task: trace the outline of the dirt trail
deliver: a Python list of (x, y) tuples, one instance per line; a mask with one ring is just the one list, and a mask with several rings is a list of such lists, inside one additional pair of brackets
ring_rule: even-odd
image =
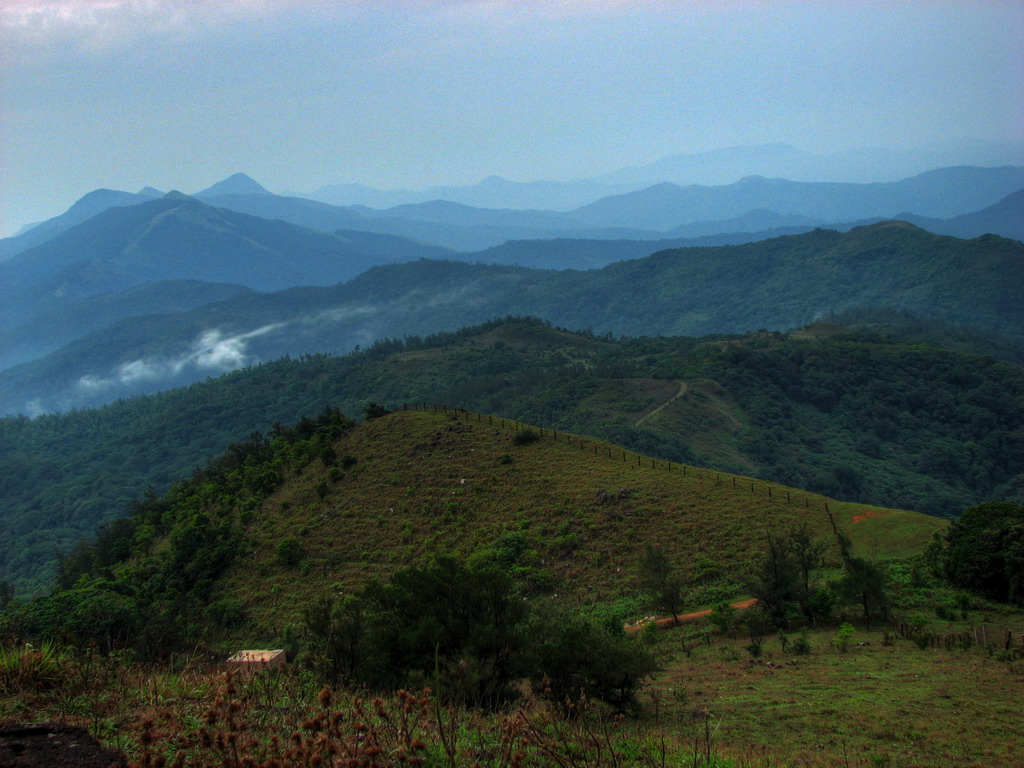
[[(667, 629), (677, 625), (685, 623), (709, 616), (712, 611), (710, 608), (705, 610), (679, 615), (677, 621), (671, 617), (655, 620), (654, 622), (660, 629)], [(742, 610), (747, 609), (754, 605), (758, 601), (752, 598), (746, 600), (738, 601), (731, 604), (734, 608)], [(632, 633), (640, 631), (651, 622), (644, 621), (634, 624), (627, 624), (624, 631)]]
[(634, 427), (639, 427), (647, 420), (681, 397), (685, 395), (688, 390), (688, 385), (684, 382), (679, 381), (679, 390), (672, 396), (664, 402), (642, 416), (634, 422)]

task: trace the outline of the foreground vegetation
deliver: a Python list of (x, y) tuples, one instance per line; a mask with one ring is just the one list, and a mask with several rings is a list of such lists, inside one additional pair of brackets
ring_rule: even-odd
[[(770, 766), (893, 766), (1005, 768), (1016, 765), (1024, 730), (1017, 711), (1024, 678), (1024, 657), (995, 648), (923, 649), (909, 639), (891, 639), (888, 630), (856, 630), (845, 651), (836, 645), (836, 629), (805, 633), (806, 650), (794, 650), (798, 636), (768, 638), (756, 659), (743, 649), (747, 638), (713, 635), (702, 624), (658, 634), (647, 640), (663, 667), (640, 691), (641, 710), (635, 716), (621, 718), (598, 702), (583, 700), (569, 708), (528, 695), (494, 714), (447, 703), (424, 691), (375, 696), (359, 689), (323, 686), (310, 672), (294, 667), (226, 679), (219, 669), (194, 656), (177, 657), (171, 666), (142, 666), (127, 658), (43, 649), (7, 648), (0, 660), (0, 720), (52, 719), (84, 724), (106, 744), (123, 750), (140, 765), (222, 766), (263, 765), (346, 765), (553, 766), (678, 766), (766, 768)], [(990, 617), (1021, 631), (1024, 621), (1019, 613)]]

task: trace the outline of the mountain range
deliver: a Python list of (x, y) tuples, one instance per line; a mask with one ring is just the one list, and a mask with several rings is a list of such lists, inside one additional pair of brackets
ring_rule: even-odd
[[(568, 211), (473, 207), (446, 199), (406, 204), (382, 210), (276, 195), (241, 172), (190, 196), (145, 188), (137, 193), (95, 190), (57, 217), (0, 242), (0, 370), (29, 365), (3, 375), (0, 401), (6, 410), (71, 407), (126, 393), (118, 384), (72, 393), (70, 383), (123, 381), (115, 372), (127, 365), (134, 387), (178, 383), (277, 354), (347, 350), (385, 336), (449, 329), (508, 313), (535, 313), (570, 327), (598, 327), (602, 332), (697, 334), (794, 327), (828, 311), (866, 305), (899, 307), (957, 322), (1002, 327), (1013, 340), (1017, 333), (1011, 283), (998, 286), (968, 314), (915, 255), (912, 266), (871, 258), (846, 269), (847, 296), (794, 274), (779, 279), (779, 266), (804, 257), (825, 285), (831, 277), (827, 260), (815, 263), (807, 248), (833, 248), (814, 228), (854, 233), (893, 214), (928, 230), (968, 238), (990, 233), (1021, 237), (1024, 218), (1024, 167), (944, 167), (897, 181), (866, 184), (805, 182), (750, 176), (723, 186), (661, 184), (600, 199)], [(772, 240), (786, 257), (751, 257), (758, 279), (729, 281), (738, 270), (722, 266), (735, 256), (713, 248)], [(940, 242), (943, 255), (960, 248), (1002, 265), (1008, 245), (995, 239), (972, 245)], [(678, 274), (653, 254), (689, 247), (688, 269)], [(322, 292), (306, 289), (351, 281), (375, 266), (409, 265)], [(636, 284), (623, 307), (605, 286), (613, 279)], [(758, 285), (777, 285), (782, 303), (760, 300)], [(520, 272), (514, 268), (602, 271), (594, 275)], [(751, 153), (777, 159), (793, 154), (776, 146), (751, 149)], [(891, 295), (892, 272), (914, 274)], [(28, 400), (22, 395), (37, 385), (40, 371), (48, 371), (48, 381)], [(423, 258), (457, 260), (468, 265), (410, 263)], [(997, 323), (1000, 308), (1001, 294), (1009, 294), (1009, 313)], [(669, 281), (666, 286), (649, 286), (636, 272)], [(947, 267), (963, 278), (966, 256)], [(278, 298), (251, 295), (289, 289), (299, 290)], [(683, 302), (659, 308), (658, 293)], [(412, 290), (389, 293), (381, 280)], [(794, 285), (806, 292), (798, 298), (786, 298)], [(809, 240), (778, 240), (804, 232)], [(145, 360), (164, 360), (154, 370)], [(928, 246), (908, 245), (915, 254)]]
[(568, 211), (603, 197), (633, 191), (667, 181), (679, 185), (699, 184), (711, 186), (731, 184), (746, 176), (755, 175), (809, 182), (832, 181), (868, 183), (897, 181), (935, 168), (966, 165), (987, 166), (1024, 165), (1024, 143), (1000, 145), (967, 142), (962, 144), (908, 151), (866, 148), (825, 155), (804, 151), (782, 143), (732, 147), (704, 152), (666, 156), (645, 165), (624, 168), (587, 179), (563, 182), (547, 181), (517, 182), (491, 175), (477, 184), (462, 186), (437, 186), (422, 190), (379, 190), (360, 184), (335, 184), (324, 186), (310, 193), (297, 195), (337, 205), (362, 205), (380, 209), (441, 199), (476, 207), (493, 208), (539, 208)]
[(450, 330), (510, 314), (540, 316), (560, 326), (606, 334), (693, 336), (798, 327), (830, 313), (863, 307), (897, 307), (923, 316), (994, 331), (1017, 343), (1024, 342), (1024, 243), (991, 235), (969, 240), (931, 234), (905, 222), (882, 222), (845, 231), (823, 230), (732, 246), (673, 249), (587, 271), (557, 271), (428, 259), (373, 268), (345, 283), (329, 287), (306, 287), (265, 294), (245, 294), (179, 314), (128, 319), (74, 341), (44, 358), (0, 372), (0, 413), (31, 413), (97, 405), (123, 397), (190, 383), (210, 375), (287, 355), (348, 351), (383, 338)]
[[(460, 251), (474, 252), (500, 245), (510, 240), (559, 238), (659, 240), (739, 232), (753, 232), (786, 226), (821, 226), (911, 215), (931, 219), (947, 219), (977, 212), (1024, 188), (1024, 167), (953, 167), (934, 170), (894, 182), (868, 184), (807, 182), (751, 176), (724, 186), (679, 185), (663, 182), (638, 190), (602, 197), (568, 211), (476, 207), (443, 198), (377, 209), (361, 205), (342, 207), (299, 197), (274, 195), (245, 174), (236, 174), (194, 195), (211, 206), (333, 233), (341, 229), (396, 235)], [(18, 236), (0, 240), (0, 261), (40, 244), (108, 207), (135, 205), (152, 200), (153, 189), (135, 194), (98, 189), (75, 204), (69, 211)], [(986, 231), (1011, 237), (1000, 219), (993, 219)], [(969, 221), (951, 226), (965, 232)]]

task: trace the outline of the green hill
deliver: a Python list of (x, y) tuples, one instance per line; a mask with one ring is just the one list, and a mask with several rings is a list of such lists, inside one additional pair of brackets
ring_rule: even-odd
[(757, 334), (737, 337), (612, 339), (554, 329), (539, 321), (508, 319), (449, 334), (384, 342), (347, 357), (316, 356), (279, 360), (182, 389), (64, 415), (0, 419), (0, 447), (8, 470), (2, 478), (3, 514), (0, 518), (0, 576), (26, 591), (42, 587), (52, 579), (54, 550), (66, 551), (101, 522), (123, 516), (149, 486), (160, 492), (232, 443), (319, 411), (328, 403), (354, 416), (371, 400), (396, 408), (404, 402), (447, 403), (609, 441), (647, 456), (755, 476), (851, 501), (953, 516), (966, 507), (991, 498), (1018, 499), (1022, 489), (1020, 447), (1024, 418), (1024, 375), (1020, 368), (983, 357), (819, 327), (795, 335)]
[(747, 574), (764, 551), (765, 535), (805, 523), (816, 538), (827, 543), (825, 563), (841, 563), (836, 529), (846, 532), (856, 550), (879, 558), (916, 555), (947, 522), (917, 513), (839, 502), (804, 491), (645, 457), (601, 441), (476, 413), (434, 408), (392, 412), (355, 426), (334, 409), (235, 446), (163, 496), (137, 503), (132, 517), (104, 525), (94, 545), (78, 547), (61, 565), (62, 592), (22, 607), (19, 620), (30, 637), (67, 631), (105, 647), (128, 644), (158, 656), (199, 641), (209, 644), (242, 632), (249, 642), (276, 642), (301, 622), (303, 610), (325, 595), (347, 593), (405, 567), (423, 565), (439, 555), (497, 564), (515, 576), (527, 593), (551, 594), (583, 604), (609, 605), (636, 594), (638, 564), (647, 544), (660, 548), (686, 577), (690, 602), (699, 606), (743, 593)]

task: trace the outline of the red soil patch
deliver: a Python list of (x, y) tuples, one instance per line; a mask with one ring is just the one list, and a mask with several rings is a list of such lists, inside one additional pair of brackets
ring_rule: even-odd
[(872, 510), (865, 510), (863, 513), (854, 515), (851, 517), (853, 523), (859, 523), (873, 517), (876, 518), (881, 518), (885, 516)]
[[(705, 610), (679, 615), (677, 620), (672, 617), (654, 620), (653, 621), (660, 629), (668, 629), (681, 624), (686, 623), (709, 616), (713, 610), (706, 608)], [(631, 633), (638, 632), (652, 622), (647, 620), (643, 620), (633, 624), (626, 624), (625, 631)], [(755, 598), (739, 601), (730, 604), (735, 608), (742, 610), (747, 609), (754, 605), (757, 601)]]

